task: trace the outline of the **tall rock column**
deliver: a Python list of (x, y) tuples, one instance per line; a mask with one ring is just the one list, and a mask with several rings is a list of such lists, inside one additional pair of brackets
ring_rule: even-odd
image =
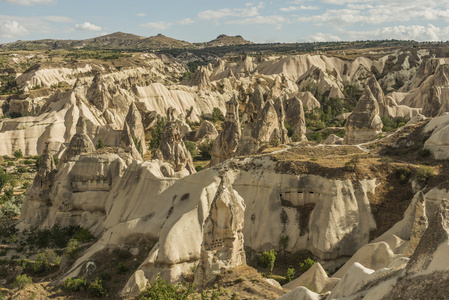
[(226, 111), (225, 120), (223, 124), (222, 130), (218, 137), (214, 140), (211, 152), (211, 156), (210, 166), (213, 166), (221, 162), (234, 156), (239, 144), (241, 133), (239, 118), (239, 113), (238, 108), (239, 104), (235, 96), (226, 103)]
[(371, 92), (370, 88), (366, 86), (364, 91), (355, 108), (349, 117), (345, 125), (346, 133), (344, 137), (344, 144), (356, 144), (368, 142), (376, 138), (378, 134), (382, 132), (383, 123), (379, 115), (379, 106), (377, 101)]
[(72, 138), (67, 148), (62, 157), (61, 162), (65, 163), (72, 158), (83, 153), (89, 153), (97, 151), (90, 137), (86, 133), (86, 122), (84, 117), (80, 116), (77, 123), (76, 128), (76, 134)]
[(135, 139), (137, 144), (136, 146), (137, 148), (140, 143), (142, 151), (142, 154), (146, 153), (147, 149), (145, 141), (145, 134), (144, 127), (142, 123), (142, 119), (141, 115), (133, 101), (133, 103), (130, 105), (128, 113), (125, 120), (125, 123), (127, 123), (129, 127), (131, 136)]
[(203, 242), (201, 246), (201, 251), (199, 263), (195, 273), (195, 284), (202, 286), (215, 279), (216, 276), (225, 270), (246, 264), (246, 258), (244, 248), (244, 240), (242, 231), (244, 223), (244, 215), (245, 207), (244, 200), (235, 192), (227, 177), (223, 177), (213, 200), (209, 214), (203, 226)]

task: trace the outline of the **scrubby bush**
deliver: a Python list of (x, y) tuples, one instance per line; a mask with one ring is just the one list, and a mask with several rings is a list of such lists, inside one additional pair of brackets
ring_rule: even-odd
[(280, 238), (279, 244), (281, 248), (281, 249), (285, 250), (288, 246), (289, 240), (289, 236), (287, 235), (282, 235)]
[(345, 163), (345, 168), (348, 172), (349, 171), (355, 172), (356, 168), (360, 161), (360, 155), (354, 155), (349, 161)]
[(18, 158), (22, 158), (23, 156), (22, 150), (20, 149), (17, 150), (13, 153), (14, 157)]
[(119, 262), (117, 265), (117, 266), (116, 270), (118, 274), (120, 274), (125, 273), (129, 271), (129, 267), (126, 266), (123, 262)]
[(218, 107), (214, 107), (213, 109), (212, 116), (212, 121), (215, 123), (220, 120), (220, 121), (224, 121), (224, 117), (221, 111)]
[(76, 292), (83, 291), (87, 289), (88, 285), (87, 281), (83, 278), (74, 278), (76, 279), (71, 278), (67, 278), (64, 283), (62, 287), (64, 290), (72, 292)]
[(26, 173), (27, 171), (27, 170), (24, 166), (20, 166), (17, 170), (18, 173)]
[(211, 140), (207, 140), (198, 146), (198, 148), (200, 151), (200, 153), (202, 160), (210, 160), (211, 158), (211, 152), (213, 143)]
[(60, 257), (52, 250), (50, 249), (46, 249), (46, 250), (38, 254), (37, 258), (33, 266), (33, 271), (36, 273), (41, 273), (49, 271), (53, 266), (59, 266), (61, 261)]
[(79, 241), (80, 242), (86, 242), (91, 241), (94, 237), (88, 229), (81, 227), (75, 230), (75, 239)]
[(288, 268), (286, 275), (286, 278), (285, 279), (287, 283), (292, 281), (294, 278), (296, 272), (294, 268)]
[(4, 172), (3, 168), (0, 168), (0, 192), (1, 192), (3, 188), (7, 183), (9, 179), (9, 175), (5, 172)]
[(271, 274), (273, 269), (277, 254), (275, 250), (273, 249), (269, 250), (271, 251), (264, 251), (260, 257), (259, 260), (261, 266), (269, 269)]
[(180, 283), (174, 285), (169, 282), (165, 282), (158, 274), (157, 280), (151, 286), (141, 293), (139, 299), (142, 300), (163, 300), (167, 299), (180, 300), (184, 300), (189, 299), (189, 296), (193, 294), (195, 290), (193, 285), (188, 285), (184, 286)]
[(161, 118), (161, 119), (157, 121), (156, 126), (152, 129), (151, 133), (150, 144), (149, 142), (150, 149), (156, 149), (159, 147), (162, 133), (163, 129), (164, 128), (166, 124), (166, 120), (165, 118)]
[(185, 141), (185, 145), (187, 149), (190, 153), (193, 159), (197, 155), (196, 150), (196, 143), (195, 143), (191, 141)]
[[(18, 196), (12, 196), (4, 203), (0, 209), (0, 218), (12, 218), (17, 217), (20, 213), (23, 204), (24, 196), (25, 195), (20, 195)], [(4, 196), (7, 197), (7, 195)]]
[(16, 277), (13, 284), (14, 287), (21, 289), (28, 285), (33, 283), (32, 280), (32, 278), (25, 274), (21, 274)]
[(94, 297), (98, 297), (98, 298), (107, 296), (107, 289), (104, 287), (103, 282), (101, 279), (97, 278), (89, 284), (88, 289), (89, 294)]
[(78, 246), (79, 243), (77, 239), (70, 239), (68, 243), (66, 248), (64, 252), (68, 257), (72, 258), (76, 257), (76, 256), (80, 250), (80, 249)]
[(310, 258), (305, 259), (301, 264), (300, 262), (300, 268), (303, 273), (310, 269), (316, 262), (316, 261)]
[(99, 138), (97, 145), (97, 149), (105, 148), (104, 147), (104, 143), (102, 138)]
[(416, 180), (422, 184), (426, 184), (430, 178), (434, 175), (434, 172), (432, 168), (425, 166), (420, 166), (416, 171), (413, 177)]

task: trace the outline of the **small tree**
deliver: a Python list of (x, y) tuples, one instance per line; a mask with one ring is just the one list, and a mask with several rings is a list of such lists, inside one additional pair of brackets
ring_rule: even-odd
[(0, 169), (0, 192), (1, 192), (3, 188), (7, 183), (9, 179), (9, 175), (5, 172), (4, 171), (1, 167)]
[(104, 143), (102, 139), (103, 138), (99, 138), (97, 146), (97, 150), (98, 149), (104, 148)]
[(213, 143), (211, 140), (207, 140), (198, 146), (198, 148), (200, 151), (200, 153), (202, 160), (210, 160), (211, 158), (211, 152)]
[(196, 143), (191, 141), (185, 141), (185, 145), (187, 149), (190, 153), (193, 159), (197, 155), (196, 148)]
[(276, 258), (277, 254), (275, 250), (273, 249), (269, 250), (271, 251), (264, 251), (260, 257), (260, 264), (264, 267), (269, 269), (271, 274), (272, 270), (273, 272), (274, 265)]
[(17, 150), (12, 154), (17, 158), (22, 158), (23, 156), (22, 150), (21, 149), (19, 149)]
[(296, 272), (294, 268), (288, 268), (286, 275), (286, 280), (287, 282), (291, 282), (294, 278)]
[(152, 129), (151, 133), (150, 144), (149, 142), (150, 149), (156, 149), (159, 147), (162, 133), (162, 131), (166, 124), (166, 118), (160, 118), (162, 119), (158, 120), (156, 126)]
[(300, 265), (301, 270), (303, 273), (310, 269), (316, 262), (316, 261), (310, 258), (308, 258), (304, 260), (302, 264), (301, 262)]
[(355, 170), (360, 161), (360, 155), (356, 154), (358, 155), (353, 156), (349, 161), (345, 163), (345, 168), (349, 171), (355, 172)]

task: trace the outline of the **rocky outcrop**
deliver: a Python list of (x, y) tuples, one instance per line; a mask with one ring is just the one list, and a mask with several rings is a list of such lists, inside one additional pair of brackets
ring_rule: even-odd
[(256, 121), (258, 119), (258, 115), (261, 111), (264, 106), (265, 102), (264, 89), (260, 86), (259, 85), (251, 96), (248, 102), (245, 107), (245, 111), (244, 112), (246, 116), (243, 118), (246, 118), (245, 122), (251, 123)]
[(206, 121), (203, 121), (198, 129), (195, 134), (195, 140), (201, 141), (206, 139), (215, 140), (218, 136), (219, 135), (213, 123), (209, 121), (205, 120)]
[(211, 206), (209, 214), (203, 226), (203, 239), (198, 267), (195, 273), (195, 283), (201, 286), (213, 281), (215, 277), (225, 270), (246, 264), (243, 235), (242, 231), (244, 226), (244, 216), (245, 206), (244, 201), (233, 189), (228, 178), (223, 177)]
[(343, 144), (343, 138), (341, 138), (335, 135), (336, 134), (331, 134), (321, 143), (326, 144), (332, 144), (339, 145)]
[(211, 152), (211, 157), (210, 166), (213, 166), (221, 162), (234, 156), (234, 154), (237, 150), (239, 143), (241, 135), (241, 131), (240, 127), (238, 105), (238, 100), (234, 97), (226, 103), (226, 113), (225, 120), (222, 126), (222, 131), (216, 139), (214, 140)]
[(354, 110), (349, 117), (345, 125), (346, 133), (344, 137), (344, 144), (357, 144), (367, 142), (376, 138), (379, 133), (381, 132), (383, 125), (379, 115), (379, 105), (368, 87), (365, 89)]
[(303, 103), (297, 96), (287, 100), (287, 104), (285, 108), (286, 116), (285, 120), (287, 124), (291, 126), (294, 130), (294, 133), (298, 136), (300, 140), (307, 140), (306, 135), (307, 128), (306, 127), (304, 110)]
[(137, 147), (142, 150), (142, 154), (145, 154), (147, 150), (146, 147), (145, 137), (145, 133), (141, 115), (133, 101), (133, 103), (130, 105), (128, 113), (125, 119), (125, 123), (129, 126), (129, 129), (131, 136), (137, 143)]
[(68, 161), (72, 158), (78, 155), (85, 153), (91, 153), (96, 151), (95, 147), (91, 139), (86, 133), (86, 121), (84, 117), (80, 116), (77, 123), (76, 128), (76, 134), (72, 138), (68, 146), (63, 155), (61, 160), (63, 163)]
[(119, 147), (121, 148), (127, 153), (128, 153), (133, 160), (138, 160), (142, 161), (142, 154), (141, 152), (143, 148), (142, 144), (138, 145), (135, 144), (136, 140), (137, 141), (132, 134), (129, 126), (126, 122), (120, 138)]
[(282, 286), (283, 288), (288, 290), (292, 290), (300, 286), (304, 286), (313, 291), (321, 294), (327, 292), (331, 291), (340, 280), (337, 278), (329, 278), (326, 272), (323, 268), (320, 263), (317, 262), (308, 270), (304, 273), (298, 278), (294, 280), (289, 283)]
[(405, 255), (410, 257), (414, 252), (420, 241), (424, 233), (428, 226), (428, 220), (426, 214), (426, 207), (425, 196), (421, 190), (418, 194), (418, 198), (415, 205), (415, 213), (413, 225), (412, 230), (410, 236), (410, 240), (407, 246), (404, 251)]
[(173, 116), (173, 110), (169, 109), (167, 113), (167, 122), (163, 130), (161, 135), (161, 139), (159, 147), (157, 151), (157, 157), (163, 160), (168, 162), (172, 165), (175, 172), (181, 172), (186, 175), (191, 174), (196, 172), (193, 164), (193, 160), (190, 153), (187, 149), (182, 139), (180, 132), (179, 126), (177, 122)]
[(445, 112), (449, 111), (449, 101), (448, 103), (449, 95), (449, 64), (442, 64), (437, 68), (433, 77), (432, 85), (429, 92), (428, 98), (423, 107), (422, 113), (427, 117), (434, 117), (440, 115)]

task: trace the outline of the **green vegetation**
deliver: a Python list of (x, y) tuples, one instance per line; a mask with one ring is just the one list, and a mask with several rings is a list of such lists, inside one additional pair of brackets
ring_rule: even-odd
[(3, 219), (7, 219), (14, 218), (18, 216), (19, 216), (23, 204), (24, 196), (24, 195), (13, 196), (12, 189), (10, 189), (1, 199), (2, 203), (3, 203), (0, 209), (0, 218)]
[(88, 287), (88, 291), (91, 296), (99, 298), (108, 296), (107, 289), (104, 287), (102, 279), (96, 278), (95, 280), (90, 283)]
[(432, 168), (425, 166), (420, 166), (416, 171), (413, 177), (416, 180), (420, 183), (422, 184), (426, 184), (429, 180), (430, 178), (434, 176), (434, 172)]
[(137, 138), (136, 136), (132, 135), (132, 139), (134, 144), (135, 145), (138, 152), (142, 155), (143, 155), (143, 148), (142, 141), (138, 139)]
[(54, 266), (59, 266), (61, 261), (61, 259), (54, 251), (50, 249), (46, 249), (46, 250), (38, 254), (37, 258), (33, 266), (33, 269), (34, 273), (42, 273), (47, 272)]
[(152, 129), (151, 134), (150, 142), (149, 145), (150, 149), (156, 149), (158, 148), (160, 144), (162, 131), (166, 124), (166, 117), (165, 119), (164, 117), (157, 121), (156, 126)]
[(310, 258), (305, 259), (301, 264), (300, 262), (300, 268), (303, 273), (310, 269), (316, 262), (316, 261)]
[(16, 277), (13, 284), (14, 287), (21, 289), (28, 285), (32, 284), (32, 278), (25, 274), (21, 274)]
[(393, 119), (387, 116), (381, 116), (381, 119), (383, 123), (383, 126), (382, 131), (385, 132), (389, 132), (394, 130), (405, 125), (406, 123), (406, 122), (403, 117)]
[(221, 111), (218, 107), (214, 107), (213, 109), (212, 116), (212, 121), (215, 123), (219, 121), (224, 121), (224, 117)]
[(348, 172), (349, 171), (355, 172), (356, 168), (360, 161), (360, 155), (356, 154), (358, 155), (354, 155), (349, 161), (345, 163), (345, 168)]
[(79, 243), (80, 242), (76, 239), (70, 239), (64, 252), (64, 254), (68, 256), (70, 258), (75, 258), (76, 256), (79, 252), (81, 250), (78, 245)]
[(14, 77), (12, 76), (0, 76), (0, 95), (5, 95), (20, 94), (21, 92), (19, 91), (17, 83)]
[(87, 281), (83, 278), (77, 278), (75, 279), (71, 278), (67, 278), (62, 286), (63, 289), (67, 291), (74, 292), (84, 291), (87, 290), (88, 286), (88, 285)]
[(14, 157), (18, 158), (22, 158), (23, 156), (22, 150), (20, 149), (17, 150), (13, 153)]
[(185, 145), (187, 149), (190, 153), (193, 159), (194, 158), (195, 158), (197, 154), (196, 149), (196, 143), (191, 141), (187, 141), (186, 139), (185, 144)]
[(202, 160), (210, 160), (211, 158), (211, 153), (213, 142), (214, 141), (208, 140), (198, 146), (199, 152), (200, 150), (200, 155)]
[(0, 168), (0, 193), (5, 186), (9, 180), (9, 177), (7, 173), (5, 172), (4, 172), (3, 168)]
[(102, 138), (99, 138), (98, 143), (96, 147), (98, 149), (104, 148), (104, 143)]
[(296, 272), (294, 268), (288, 268), (287, 271), (285, 278), (286, 283), (291, 282), (294, 278)]
[(189, 299), (189, 296), (193, 294), (195, 290), (193, 285), (188, 285), (184, 286), (180, 283), (174, 286), (171, 282), (166, 282), (158, 275), (156, 282), (151, 285), (151, 286), (141, 293), (138, 299), (143, 300), (176, 300), (182, 300)]
[(281, 248), (281, 249), (286, 250), (286, 249), (288, 246), (289, 240), (289, 236), (287, 235), (282, 235), (280, 238), (279, 244)]
[(262, 267), (267, 268), (270, 270), (270, 274), (273, 271), (274, 265), (276, 258), (277, 254), (275, 250), (273, 249), (269, 250), (271, 251), (264, 251), (261, 255), (259, 259), (259, 262)]
[(68, 60), (89, 59), (108, 60), (116, 60), (122, 58), (131, 57), (132, 55), (131, 54), (123, 53), (122, 51), (116, 50), (73, 50), (71, 51), (65, 55), (65, 59)]

